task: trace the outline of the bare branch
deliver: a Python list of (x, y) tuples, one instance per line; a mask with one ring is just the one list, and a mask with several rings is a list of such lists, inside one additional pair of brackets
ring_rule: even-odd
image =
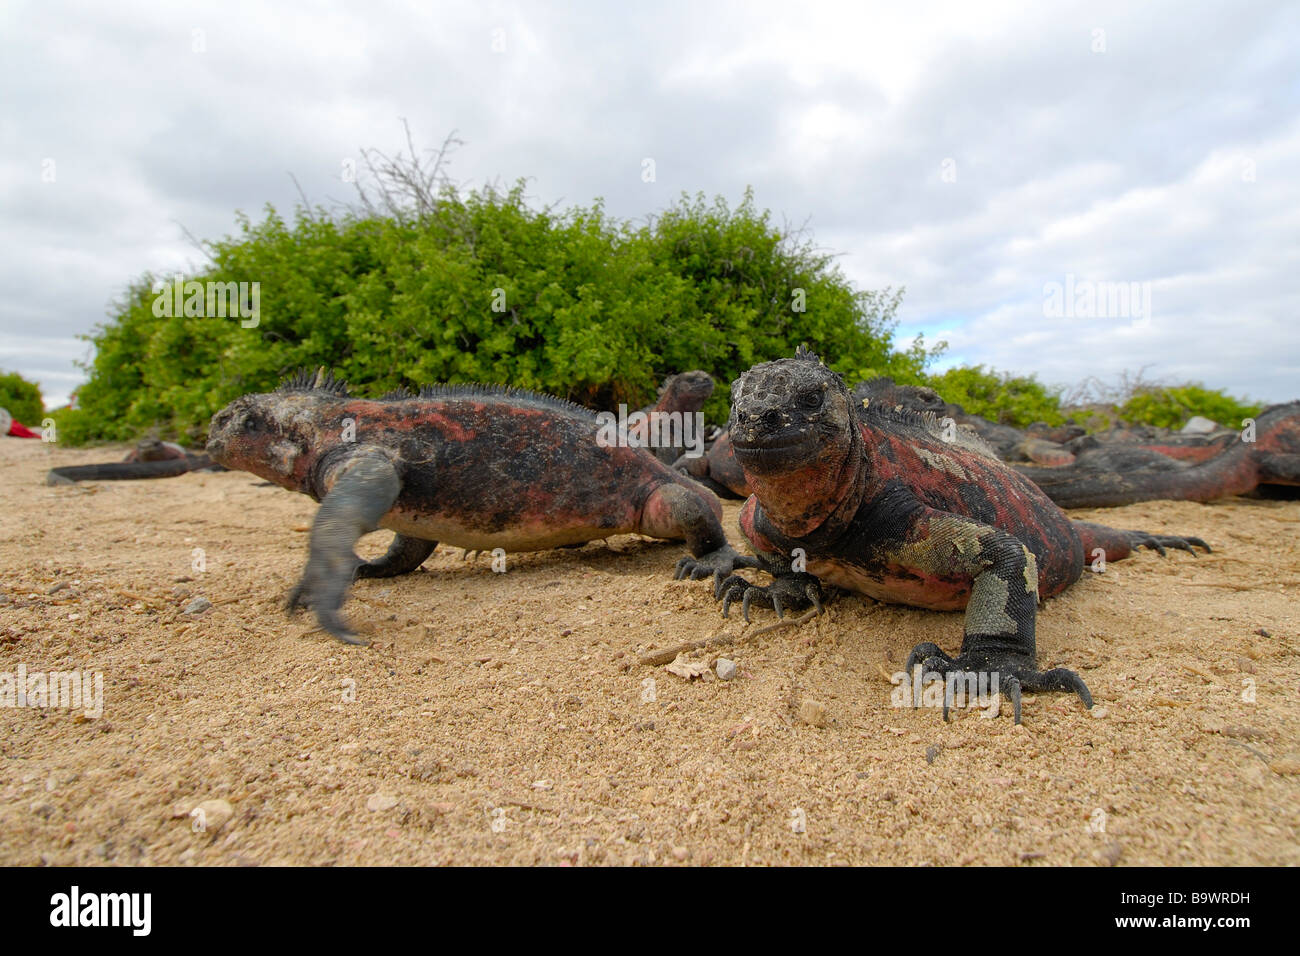
[(311, 205), (306, 196), (305, 192), (294, 174), (290, 171), (289, 175), (295, 186), (302, 202), (302, 207), (306, 216), (309, 220), (314, 221), (315, 218), (312, 212)]

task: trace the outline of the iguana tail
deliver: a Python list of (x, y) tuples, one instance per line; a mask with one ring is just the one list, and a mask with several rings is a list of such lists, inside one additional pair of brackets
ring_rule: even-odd
[(53, 468), (47, 473), (46, 485), (54, 485), (82, 481), (127, 480), (172, 477), (196, 470), (218, 467), (206, 456), (194, 456), (186, 458), (145, 462), (122, 462)]

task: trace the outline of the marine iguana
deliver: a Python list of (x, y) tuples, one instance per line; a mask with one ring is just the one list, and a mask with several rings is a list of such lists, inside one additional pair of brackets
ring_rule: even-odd
[(1071, 439), (1066, 446), (1076, 457), (1099, 448), (1121, 446), (1156, 452), (1168, 458), (1194, 463), (1209, 460), (1228, 448), (1240, 438), (1240, 432), (1224, 430), (1210, 435), (1184, 435), (1148, 426), (1142, 426), (1135, 428), (1116, 428)]
[(1081, 453), (1075, 463), (1065, 468), (1040, 468), (1017, 466), (1017, 470), (1039, 486), (1053, 501), (1063, 507), (1111, 507), (1151, 500), (1184, 500), (1205, 501), (1252, 492), (1263, 485), (1300, 486), (1300, 401), (1268, 407), (1257, 416), (1247, 441), (1240, 433), (1214, 456), (1197, 462), (1177, 459), (1148, 447), (1121, 444), (1105, 445)]
[[(938, 610), (966, 609), (962, 650), (954, 658), (929, 641), (915, 646), (907, 660), (908, 673), (920, 662), (928, 673), (994, 673), (1020, 719), (1020, 691), (1070, 691), (1092, 706), (1088, 687), (1074, 671), (1059, 667), (1043, 673), (1036, 668), (1035, 619), (1038, 600), (1058, 594), (1079, 578), (1086, 560), (1099, 548), (1113, 562), (1140, 548), (1210, 549), (1200, 538), (1124, 531), (1070, 519), (1034, 485), (994, 457), (981, 442), (959, 432), (953, 443), (941, 439), (934, 419), (892, 407), (858, 406), (840, 377), (802, 346), (794, 358), (756, 365), (733, 384), (729, 431), (736, 456), (754, 492), (740, 511), (741, 529), (775, 580), (768, 586), (757, 586), (740, 575), (715, 575), (715, 596), (723, 601), (723, 614), (738, 600), (747, 619), (750, 603), (770, 604), (781, 615), (784, 609), (821, 605), (821, 581), (885, 601)], [(677, 574), (696, 573), (693, 560), (681, 559)], [(798, 570), (799, 548), (806, 568)]]
[[(353, 577), (392, 577), (418, 569), (440, 541), (467, 549), (542, 550), (632, 532), (663, 539), (683, 539), (703, 574), (756, 566), (757, 559), (733, 551), (721, 526), (721, 506), (715, 496), (640, 449), (598, 443), (598, 421), (593, 411), (557, 398), (498, 385), (442, 385), (426, 387), (416, 395), (401, 390), (374, 400), (351, 397), (345, 384), (323, 369), (314, 374), (301, 370), (272, 393), (247, 395), (226, 406), (211, 422), (207, 451), (213, 459), (321, 501), (311, 534), (306, 568), (288, 600), (289, 610), (311, 606), (324, 630), (345, 643), (362, 643), (339, 615)], [(352, 551), (357, 539), (381, 526), (397, 533), (385, 556), (365, 562)]]

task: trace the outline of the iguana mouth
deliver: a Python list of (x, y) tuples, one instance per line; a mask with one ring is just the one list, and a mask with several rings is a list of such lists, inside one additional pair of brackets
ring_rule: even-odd
[(802, 431), (782, 431), (784, 432), (745, 441), (732, 436), (732, 444), (735, 455), (743, 463), (754, 463), (784, 461), (794, 458), (800, 457), (800, 453), (810, 447), (810, 435)]

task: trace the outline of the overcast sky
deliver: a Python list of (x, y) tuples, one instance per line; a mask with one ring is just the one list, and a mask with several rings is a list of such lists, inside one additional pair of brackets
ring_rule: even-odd
[[(291, 171), (313, 202), (352, 198), (342, 165), (362, 147), (399, 148), (404, 116), (424, 146), (455, 130), (466, 143), (453, 156), (451, 176), (469, 187), (526, 176), (537, 203), (585, 204), (603, 196), (612, 215), (640, 219), (697, 190), (737, 200), (749, 184), (777, 222), (805, 223), (858, 287), (906, 286), (899, 336), (949, 340), (946, 364), (979, 362), (1065, 385), (1147, 367), (1148, 379), (1193, 380), (1271, 402), (1300, 395), (1300, 4), (1283, 2), (1070, 4), (970, 3), (433, 3), (8, 3), (0, 7), (0, 365), (38, 379), (51, 406), (75, 388), (89, 346), (75, 337), (104, 320), (110, 303), (141, 271), (170, 272), (202, 262), (180, 227), (208, 239), (231, 233), (236, 209), (258, 217), (266, 201), (288, 214), (297, 198)], [(1134, 283), (1131, 301), (1089, 313), (1085, 296), (1100, 283)], [(642, 179), (644, 159), (654, 159), (655, 181)]]

